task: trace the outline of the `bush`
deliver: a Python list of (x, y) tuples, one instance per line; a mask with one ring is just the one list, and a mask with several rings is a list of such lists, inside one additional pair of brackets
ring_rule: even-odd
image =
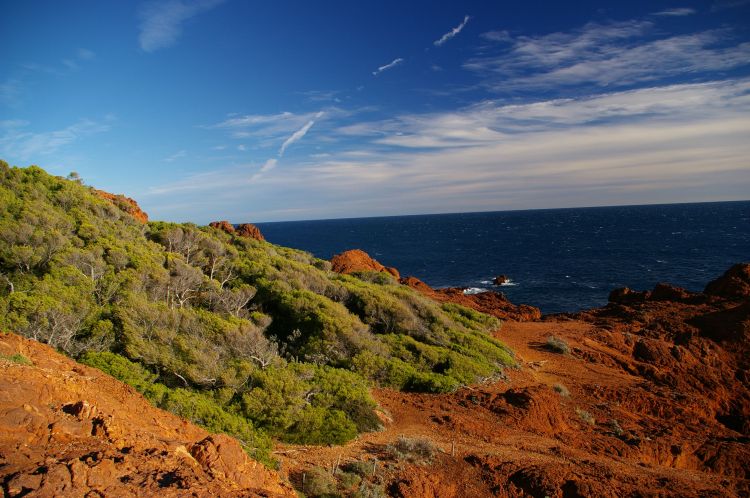
[(546, 348), (550, 351), (566, 355), (570, 353), (570, 348), (568, 344), (564, 340), (553, 335), (548, 337), (546, 343)]
[(408, 438), (400, 435), (397, 440), (387, 448), (390, 455), (398, 461), (405, 460), (412, 463), (430, 463), (437, 451), (436, 447), (430, 440), (421, 438)]
[(21, 365), (31, 366), (34, 363), (30, 359), (19, 353), (11, 355), (4, 355), (0, 354), (0, 359)]
[(313, 467), (305, 472), (304, 479), (301, 491), (304, 495), (312, 498), (319, 497), (325, 497), (338, 496), (336, 493), (337, 485), (336, 481), (330, 473), (321, 467)]
[(553, 386), (553, 390), (561, 396), (566, 398), (570, 396), (570, 392), (569, 391), (564, 385), (560, 384), (554, 384)]
[(590, 425), (595, 425), (595, 419), (592, 414), (591, 415), (588, 411), (578, 408), (575, 409), (576, 413), (583, 422)]

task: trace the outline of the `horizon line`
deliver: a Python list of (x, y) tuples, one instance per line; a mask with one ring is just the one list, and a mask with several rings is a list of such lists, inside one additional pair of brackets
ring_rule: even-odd
[(257, 225), (266, 224), (308, 222), (336, 221), (347, 220), (372, 219), (430, 216), (460, 215), (536, 211), (554, 211), (563, 210), (596, 209), (627, 207), (646, 207), (683, 205), (706, 204), (717, 204), (750, 202), (750, 199), (734, 199), (730, 200), (706, 201), (669, 202), (667, 203), (661, 202), (633, 204), (595, 205), (583, 206), (540, 208), (528, 208), (493, 210), (468, 211), (426, 213), (417, 213), (393, 215), (380, 215), (349, 217), (319, 218), (313, 218), (277, 221), (246, 221), (238, 223), (230, 223), (233, 225), (237, 225), (245, 223), (249, 223)]

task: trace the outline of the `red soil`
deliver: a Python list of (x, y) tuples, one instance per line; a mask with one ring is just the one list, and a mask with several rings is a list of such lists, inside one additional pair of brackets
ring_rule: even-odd
[(287, 484), (281, 482), (278, 475), (249, 459), (236, 440), (223, 435), (212, 435), (176, 416), (153, 407), (134, 390), (98, 370), (81, 365), (57, 353), (51, 347), (11, 334), (0, 334), (0, 358), (20, 354), (32, 361), (31, 366), (0, 359), (0, 482), (5, 497), (27, 496), (46, 497), (139, 497), (143, 496), (192, 497), (234, 496), (239, 497), (292, 497), (297, 496)]
[[(749, 265), (733, 269), (698, 295), (663, 284), (649, 293), (613, 292), (614, 302), (603, 308), (574, 315), (551, 316), (536, 322), (506, 322), (496, 335), (516, 352), (520, 368), (508, 371), (505, 380), (464, 388), (455, 393), (434, 395), (375, 390), (375, 395), (387, 415), (384, 431), (366, 434), (344, 447), (312, 448), (279, 445), (286, 472), (294, 479), (314, 465), (331, 469), (338, 462), (379, 460), (375, 481), (382, 483), (390, 496), (415, 497), (631, 497), (654, 496), (717, 497), (750, 496), (750, 296), (741, 290), (750, 280)], [(394, 459), (386, 449), (401, 435), (429, 439), (439, 450), (432, 463), (418, 465)], [(547, 338), (553, 335), (568, 343), (570, 354), (559, 354), (547, 348)]]

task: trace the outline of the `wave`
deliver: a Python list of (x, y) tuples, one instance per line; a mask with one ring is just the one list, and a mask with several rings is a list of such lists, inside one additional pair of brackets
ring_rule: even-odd
[[(507, 279), (506, 281), (498, 285), (501, 286), (517, 286), (518, 284), (511, 279)], [(484, 285), (496, 285), (493, 280), (481, 280), (480, 283)]]
[(463, 290), (463, 294), (470, 295), (488, 292), (490, 292), (490, 290), (485, 288), (471, 287)]

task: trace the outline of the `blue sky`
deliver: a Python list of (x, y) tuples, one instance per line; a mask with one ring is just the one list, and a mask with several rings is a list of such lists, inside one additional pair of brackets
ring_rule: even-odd
[(723, 0), (699, 2), (564, 2), (554, 1), (408, 2), (160, 0), (145, 2), (0, 0), (0, 157), (14, 165), (37, 164), (60, 176), (76, 170), (88, 184), (136, 198), (152, 218), (203, 223), (220, 218), (238, 222), (538, 208), (748, 199), (750, 180), (750, 0)]

